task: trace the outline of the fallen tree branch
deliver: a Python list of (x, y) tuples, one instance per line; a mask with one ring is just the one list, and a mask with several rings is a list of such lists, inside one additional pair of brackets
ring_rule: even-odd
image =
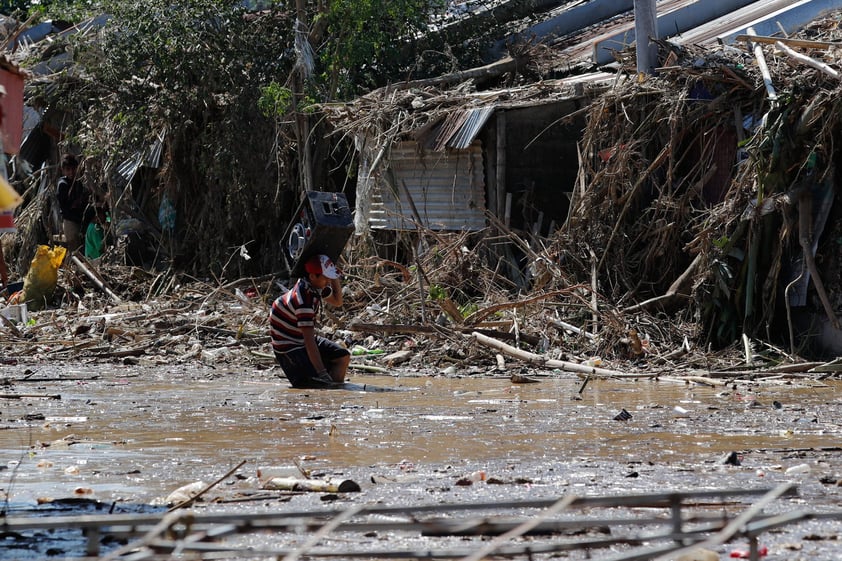
[(679, 299), (690, 299), (690, 295), (681, 292), (685, 286), (692, 282), (694, 276), (701, 263), (702, 254), (698, 254), (691, 264), (687, 268), (672, 284), (664, 294), (625, 308), (622, 313), (632, 313), (651, 309), (653, 305), (660, 303), (665, 308)]
[(118, 304), (122, 302), (122, 301), (110, 288), (105, 285), (104, 281), (97, 276), (87, 264), (83, 263), (81, 259), (76, 255), (74, 254), (70, 256), (72, 261), (96, 286), (96, 287), (106, 294), (114, 303)]
[(464, 321), (466, 325), (474, 325), (494, 313), (507, 309), (515, 308), (542, 301), (553, 297), (570, 293), (571, 288), (557, 290), (515, 302), (507, 302), (486, 307), (473, 313), (466, 317)]
[(304, 479), (293, 477), (275, 477), (269, 479), (263, 484), (262, 489), (267, 490), (279, 490), (309, 492), (330, 492), (334, 493), (339, 492), (359, 492), (361, 489), (358, 483), (348, 479), (329, 480)]
[(790, 48), (780, 41), (776, 41), (775, 46), (790, 57), (800, 62), (816, 69), (824, 73), (833, 78), (838, 80), (840, 77), (839, 73), (828, 65), (803, 54), (797, 52)]
[(805, 264), (812, 278), (817, 293), (829, 320), (834, 329), (840, 330), (840, 324), (826, 291), (818, 270), (812, 248), (812, 193), (806, 189), (802, 191), (798, 201), (799, 221), (799, 243), (802, 249)]
[(559, 320), (550, 320), (550, 324), (554, 325), (561, 329), (570, 331), (578, 335), (581, 335), (591, 341), (594, 341), (598, 338), (593, 334), (588, 332), (578, 327), (563, 321)]
[(440, 87), (475, 79), (482, 78), (491, 78), (500, 76), (507, 73), (516, 71), (524, 63), (509, 56), (505, 58), (483, 66), (426, 79), (420, 79), (392, 84), (385, 88), (384, 91), (390, 91), (404, 89), (423, 88), (433, 86)]
[(559, 369), (584, 375), (599, 377), (616, 377), (649, 378), (656, 377), (658, 374), (633, 374), (598, 368), (570, 362), (551, 359), (512, 347), (500, 341), (477, 332), (474, 332), (470, 335), (480, 343), (526, 362), (540, 366)]

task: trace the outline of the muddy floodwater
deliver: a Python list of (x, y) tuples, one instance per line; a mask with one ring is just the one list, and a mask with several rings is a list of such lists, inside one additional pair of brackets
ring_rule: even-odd
[[(312, 474), (353, 479), (363, 490), (346, 500), (395, 504), (554, 498), (569, 493), (591, 495), (674, 490), (769, 487), (789, 480), (798, 484), (799, 496), (788, 503), (821, 510), (836, 509), (841, 503), (842, 385), (836, 381), (782, 378), (713, 385), (686, 382), (676, 378), (583, 381), (566, 372), (535, 374), (536, 383), (515, 384), (505, 376), (420, 376), (408, 371), (399, 376), (351, 374), (352, 390), (294, 390), (272, 369), (190, 366), (73, 365), (61, 367), (10, 365), (0, 367), (0, 377), (7, 379), (0, 411), (0, 487), (8, 514), (32, 511), (41, 501), (81, 497), (110, 504), (112, 513), (132, 505), (161, 505), (172, 491), (191, 482), (213, 482), (244, 461), (235, 474), (208, 494), (208, 498), (246, 496), (259, 490), (258, 469), (299, 464)], [(838, 559), (842, 554), (838, 522), (771, 539), (768, 559)], [(296, 508), (317, 506), (319, 498), (305, 493), (288, 501)], [(466, 478), (479, 480), (474, 485), (456, 485)], [(723, 461), (733, 451), (738, 461)], [(502, 485), (484, 484), (493, 477)]]

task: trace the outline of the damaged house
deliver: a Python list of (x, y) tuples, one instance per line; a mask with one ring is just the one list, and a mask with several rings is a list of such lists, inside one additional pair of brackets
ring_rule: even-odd
[[(720, 7), (711, 2), (663, 2), (658, 5), (658, 28), (677, 31), (659, 42), (659, 67), (654, 77), (639, 81), (622, 78), (635, 75), (633, 53), (623, 49), (633, 41), (634, 26), (627, 13), (599, 21), (599, 26), (568, 30), (565, 12), (519, 33), (546, 31), (539, 45), (478, 70), (384, 88), (326, 112), (338, 131), (353, 136), (360, 156), (356, 185), (357, 232), (372, 230), (388, 255), (403, 233), (424, 229), (440, 232), (508, 231), (526, 242), (514, 250), (489, 243), (521, 290), (529, 289), (535, 259), (551, 263), (565, 282), (591, 285), (608, 301), (607, 307), (627, 318), (616, 326), (618, 339), (628, 330), (628, 319), (644, 312), (693, 326), (694, 336), (719, 346), (756, 336), (794, 354), (803, 352), (834, 356), (842, 351), (837, 315), (842, 309), (838, 245), (833, 230), (836, 154), (831, 146), (837, 110), (831, 100), (838, 83), (834, 69), (838, 15), (836, 2), (742, 2)], [(552, 76), (563, 64), (569, 76), (489, 88), (489, 75), (503, 82), (517, 73), (506, 64)], [(604, 4), (592, 1), (568, 11), (596, 9)]]

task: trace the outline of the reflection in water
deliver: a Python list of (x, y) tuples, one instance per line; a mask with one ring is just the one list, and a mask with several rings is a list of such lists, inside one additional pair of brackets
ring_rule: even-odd
[[(538, 384), (514, 385), (502, 378), (354, 377), (353, 383), (395, 387), (405, 391), (382, 392), (295, 390), (267, 376), (233, 384), (227, 379), (151, 381), (138, 377), (113, 382), (50, 388), (61, 393), (62, 400), (21, 400), (4, 406), (0, 444), (5, 464), (19, 462), (19, 467), (0, 472), (4, 488), (23, 500), (36, 496), (73, 493), (82, 481), (100, 495), (156, 497), (173, 488), (173, 473), (184, 479), (219, 473), (247, 458), (256, 465), (285, 465), (304, 457), (311, 469), (407, 463), (448, 464), (464, 462), (608, 458), (619, 461), (657, 461), (664, 458), (713, 457), (732, 450), (772, 448), (837, 446), (840, 432), (839, 418), (826, 412), (838, 410), (838, 386), (796, 387), (784, 384), (715, 388), (649, 380), (591, 381), (577, 400), (581, 382), (577, 377), (545, 378)], [(632, 416), (624, 422), (614, 419), (623, 408)], [(23, 423), (25, 414), (36, 420)]]

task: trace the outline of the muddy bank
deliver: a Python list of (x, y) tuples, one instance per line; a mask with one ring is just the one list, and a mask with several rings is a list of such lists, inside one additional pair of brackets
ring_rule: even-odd
[[(214, 482), (240, 463), (246, 463), (206, 493), (194, 507), (202, 511), (244, 513), (268, 509), (301, 511), (331, 504), (427, 505), (557, 498), (570, 493), (583, 496), (731, 488), (760, 489), (791, 481), (799, 487), (797, 497), (777, 500), (769, 511), (786, 512), (795, 509), (834, 510), (839, 501), (842, 413), (838, 382), (786, 378), (707, 385), (674, 378), (595, 380), (584, 386), (577, 375), (556, 371), (529, 371), (536, 383), (513, 384), (509, 377), (446, 375), (430, 376), (404, 370), (394, 377), (354, 372), (350, 390), (294, 390), (270, 368), (213, 368), (196, 364), (139, 368), (131, 365), (71, 363), (59, 368), (36, 364), (0, 366), (0, 376), (7, 381), (0, 425), (0, 442), (5, 468), (1, 473), (8, 515), (62, 512), (164, 513), (168, 494), (185, 484)], [(772, 559), (829, 559), (838, 557), (838, 522), (813, 521), (762, 536)], [(306, 493), (266, 490), (257, 476), (257, 468), (298, 464), (315, 479), (336, 478), (359, 483), (360, 493)], [(72, 558), (79, 546), (77, 538), (58, 535), (51, 547)], [(6, 537), (9, 545), (32, 545), (32, 536)]]

